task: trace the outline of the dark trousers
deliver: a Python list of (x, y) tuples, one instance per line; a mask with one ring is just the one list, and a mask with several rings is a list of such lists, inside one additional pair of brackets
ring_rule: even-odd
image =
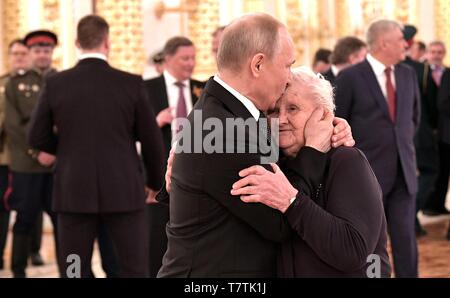
[(385, 211), (391, 243), (394, 262), (394, 266), (395, 276), (400, 278), (405, 277), (412, 278), (418, 276), (418, 253), (415, 232), (416, 204), (415, 195), (409, 194), (400, 165), (397, 176), (392, 190), (385, 194), (383, 198)]
[(73, 271), (70, 255), (77, 255), (80, 260), (80, 278), (87, 278), (91, 277), (91, 261), (94, 241), (98, 234), (100, 224), (104, 224), (113, 243), (115, 255), (117, 259), (119, 271), (119, 277), (148, 277), (148, 271), (147, 265), (148, 261), (148, 253), (146, 227), (146, 214), (143, 210), (133, 212), (98, 214), (68, 213), (58, 213), (60, 249), (59, 251), (60, 263), (63, 268), (63, 272), (68, 274)]
[(438, 178), (439, 170), (439, 154), (438, 150), (437, 146), (421, 147), (416, 147), (417, 165), (419, 170), (418, 183), (418, 191), (416, 199), (417, 204), (416, 207), (417, 211), (418, 211), (424, 208), (426, 203), (430, 199), (432, 195), (435, 191), (436, 182)]
[(147, 204), (148, 220), (148, 224), (149, 256), (149, 261), (148, 265), (149, 269), (149, 276), (152, 278), (156, 278), (158, 272), (162, 265), (162, 260), (165, 253), (167, 249), (167, 244), (166, 225), (169, 220), (169, 207), (165, 205), (159, 204)]
[(30, 250), (31, 254), (38, 254), (40, 251), (42, 241), (43, 223), (43, 214), (41, 211), (39, 215), (38, 214), (37, 220), (31, 235), (31, 241)]
[(9, 224), (10, 214), (9, 210), (5, 206), (4, 196), (9, 184), (8, 179), (9, 171), (7, 166), (0, 166), (0, 269), (3, 269), (4, 262), (3, 258), (4, 250), (7, 240), (8, 230)]
[(114, 248), (114, 245), (107, 229), (106, 225), (102, 221), (99, 225), (98, 237), (97, 239), (100, 253), (102, 268), (105, 273), (107, 278), (115, 278), (119, 277), (119, 266), (118, 262)]
[(57, 223), (56, 214), (51, 210), (52, 194), (53, 178), (51, 173), (43, 173), (35, 174), (12, 172), (12, 193), (9, 201), (11, 208), (17, 211), (16, 221), (13, 228), (12, 268), (14, 275), (18, 277), (24, 277), (28, 258), (31, 248), (31, 243), (32, 235), (39, 217), (43, 209), (48, 214), (52, 222), (54, 231), (56, 251), (58, 246), (57, 235)]
[(429, 198), (425, 204), (424, 209), (439, 211), (445, 211), (445, 202), (448, 189), (449, 180), (450, 174), (450, 144), (439, 142), (439, 160), (440, 158), (439, 167), (439, 174), (436, 183), (435, 190)]

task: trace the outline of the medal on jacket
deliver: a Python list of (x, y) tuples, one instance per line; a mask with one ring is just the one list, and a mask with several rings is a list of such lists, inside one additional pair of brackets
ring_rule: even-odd
[(31, 88), (32, 88), (32, 91), (37, 93), (38, 91), (39, 93), (40, 88), (37, 84), (33, 84)]

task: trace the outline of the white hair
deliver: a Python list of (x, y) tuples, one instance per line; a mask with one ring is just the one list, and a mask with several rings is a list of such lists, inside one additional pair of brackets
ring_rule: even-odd
[(303, 66), (292, 69), (292, 84), (298, 84), (300, 87), (305, 88), (313, 95), (313, 100), (315, 100), (318, 105), (326, 109), (331, 112), (334, 112), (335, 108), (333, 87), (331, 85), (329, 81), (324, 78), (321, 74), (315, 74), (310, 67)]
[(397, 28), (398, 28), (403, 31), (403, 26), (399, 23), (398, 22), (393, 20), (382, 19), (380, 20), (376, 20), (371, 23), (368, 28), (366, 34), (366, 41), (370, 51), (374, 50), (375, 49), (380, 38), (380, 37), (389, 32)]

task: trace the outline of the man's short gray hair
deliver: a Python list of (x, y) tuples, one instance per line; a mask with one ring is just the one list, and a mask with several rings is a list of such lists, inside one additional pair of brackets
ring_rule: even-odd
[(292, 69), (292, 84), (287, 88), (294, 88), (298, 86), (304, 90), (308, 90), (312, 94), (313, 98), (310, 100), (313, 100), (320, 106), (326, 109), (331, 112), (334, 112), (335, 108), (333, 87), (331, 85), (329, 81), (324, 78), (321, 74), (315, 74), (312, 69), (306, 66), (303, 66)]
[(446, 50), (446, 46), (444, 42), (439, 40), (435, 40), (435, 41), (430, 42), (428, 46), (428, 47), (435, 46), (441, 46), (444, 50), (445, 52)]
[(258, 13), (245, 15), (237, 19), (225, 28), (217, 56), (217, 62), (218, 70), (227, 69), (236, 72), (240, 71), (246, 60), (258, 53), (263, 53), (270, 59), (274, 57), (279, 47), (279, 29), (285, 26), (269, 14)]
[(369, 48), (369, 50), (373, 50), (376, 46), (378, 41), (381, 36), (397, 28), (398, 28), (403, 31), (403, 26), (399, 23), (397, 21), (391, 20), (381, 19), (383, 20), (377, 20), (372, 22), (369, 26), (366, 34), (367, 44)]

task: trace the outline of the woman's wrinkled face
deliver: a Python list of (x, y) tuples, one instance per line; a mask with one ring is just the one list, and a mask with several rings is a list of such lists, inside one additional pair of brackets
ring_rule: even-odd
[(307, 89), (302, 87), (297, 83), (293, 83), (286, 91), (282, 97), (278, 100), (274, 109), (268, 112), (268, 118), (279, 118), (279, 146), (287, 156), (295, 156), (304, 145), (305, 144), (304, 131), (306, 123), (317, 105), (312, 97), (313, 95)]

